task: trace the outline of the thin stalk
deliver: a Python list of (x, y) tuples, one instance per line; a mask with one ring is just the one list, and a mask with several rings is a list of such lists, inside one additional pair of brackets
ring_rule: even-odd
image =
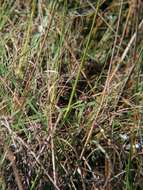
[(97, 4), (96, 10), (95, 13), (92, 24), (88, 37), (86, 45), (82, 58), (81, 63), (80, 63), (76, 78), (73, 86), (70, 98), (68, 104), (66, 111), (64, 115), (64, 121), (65, 121), (69, 114), (70, 113), (72, 101), (75, 93), (76, 88), (80, 75), (83, 65), (85, 60), (89, 45), (93, 29), (97, 15), (97, 14), (99, 7), (100, 3), (99, 5), (100, 0), (99, 0)]

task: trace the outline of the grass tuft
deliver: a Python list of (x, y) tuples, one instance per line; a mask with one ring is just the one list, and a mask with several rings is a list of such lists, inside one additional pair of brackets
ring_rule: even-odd
[(142, 38), (143, 18), (143, 4), (141, 0), (130, 1), (116, 0), (100, 0), (96, 1), (88, 0), (67, 0), (43, 1), (39, 0), (23, 1), (6, 1), (0, 1), (0, 154), (0, 189), (36, 190), (43, 189), (68, 189), (119, 190), (124, 189), (129, 190), (142, 189), (143, 179), (142, 148), (143, 144), (142, 131), (143, 121), (142, 117), (143, 111), (143, 84), (142, 80), (143, 72), (142, 62), (143, 58)]

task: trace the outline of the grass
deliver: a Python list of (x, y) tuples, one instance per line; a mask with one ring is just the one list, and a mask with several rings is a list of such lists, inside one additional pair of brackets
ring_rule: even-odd
[(143, 5), (141, 1), (130, 3), (130, 1), (118, 0), (79, 1), (75, 0), (51, 1), (6, 1), (0, 1), (0, 101), (0, 174), (0, 189), (32, 190), (67, 189), (119, 190), (134, 190), (143, 188), (142, 171), (142, 142), (143, 84), (142, 79), (143, 69), (142, 65), (143, 57), (142, 39), (143, 17)]

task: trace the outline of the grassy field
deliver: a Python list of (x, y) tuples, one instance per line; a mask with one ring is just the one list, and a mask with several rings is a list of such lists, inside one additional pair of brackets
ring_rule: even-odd
[(0, 190), (124, 190), (143, 190), (143, 185), (143, 111), (143, 1), (138, 0), (52, 0), (0, 0)]

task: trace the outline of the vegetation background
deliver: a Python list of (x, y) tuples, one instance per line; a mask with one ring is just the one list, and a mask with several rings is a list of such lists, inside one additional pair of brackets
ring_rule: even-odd
[(30, 0), (0, 0), (0, 153), (0, 190), (48, 190), (53, 189), (70, 190), (143, 190), (143, 141), (142, 137), (143, 129), (143, 58), (143, 0), (137, 0)]

